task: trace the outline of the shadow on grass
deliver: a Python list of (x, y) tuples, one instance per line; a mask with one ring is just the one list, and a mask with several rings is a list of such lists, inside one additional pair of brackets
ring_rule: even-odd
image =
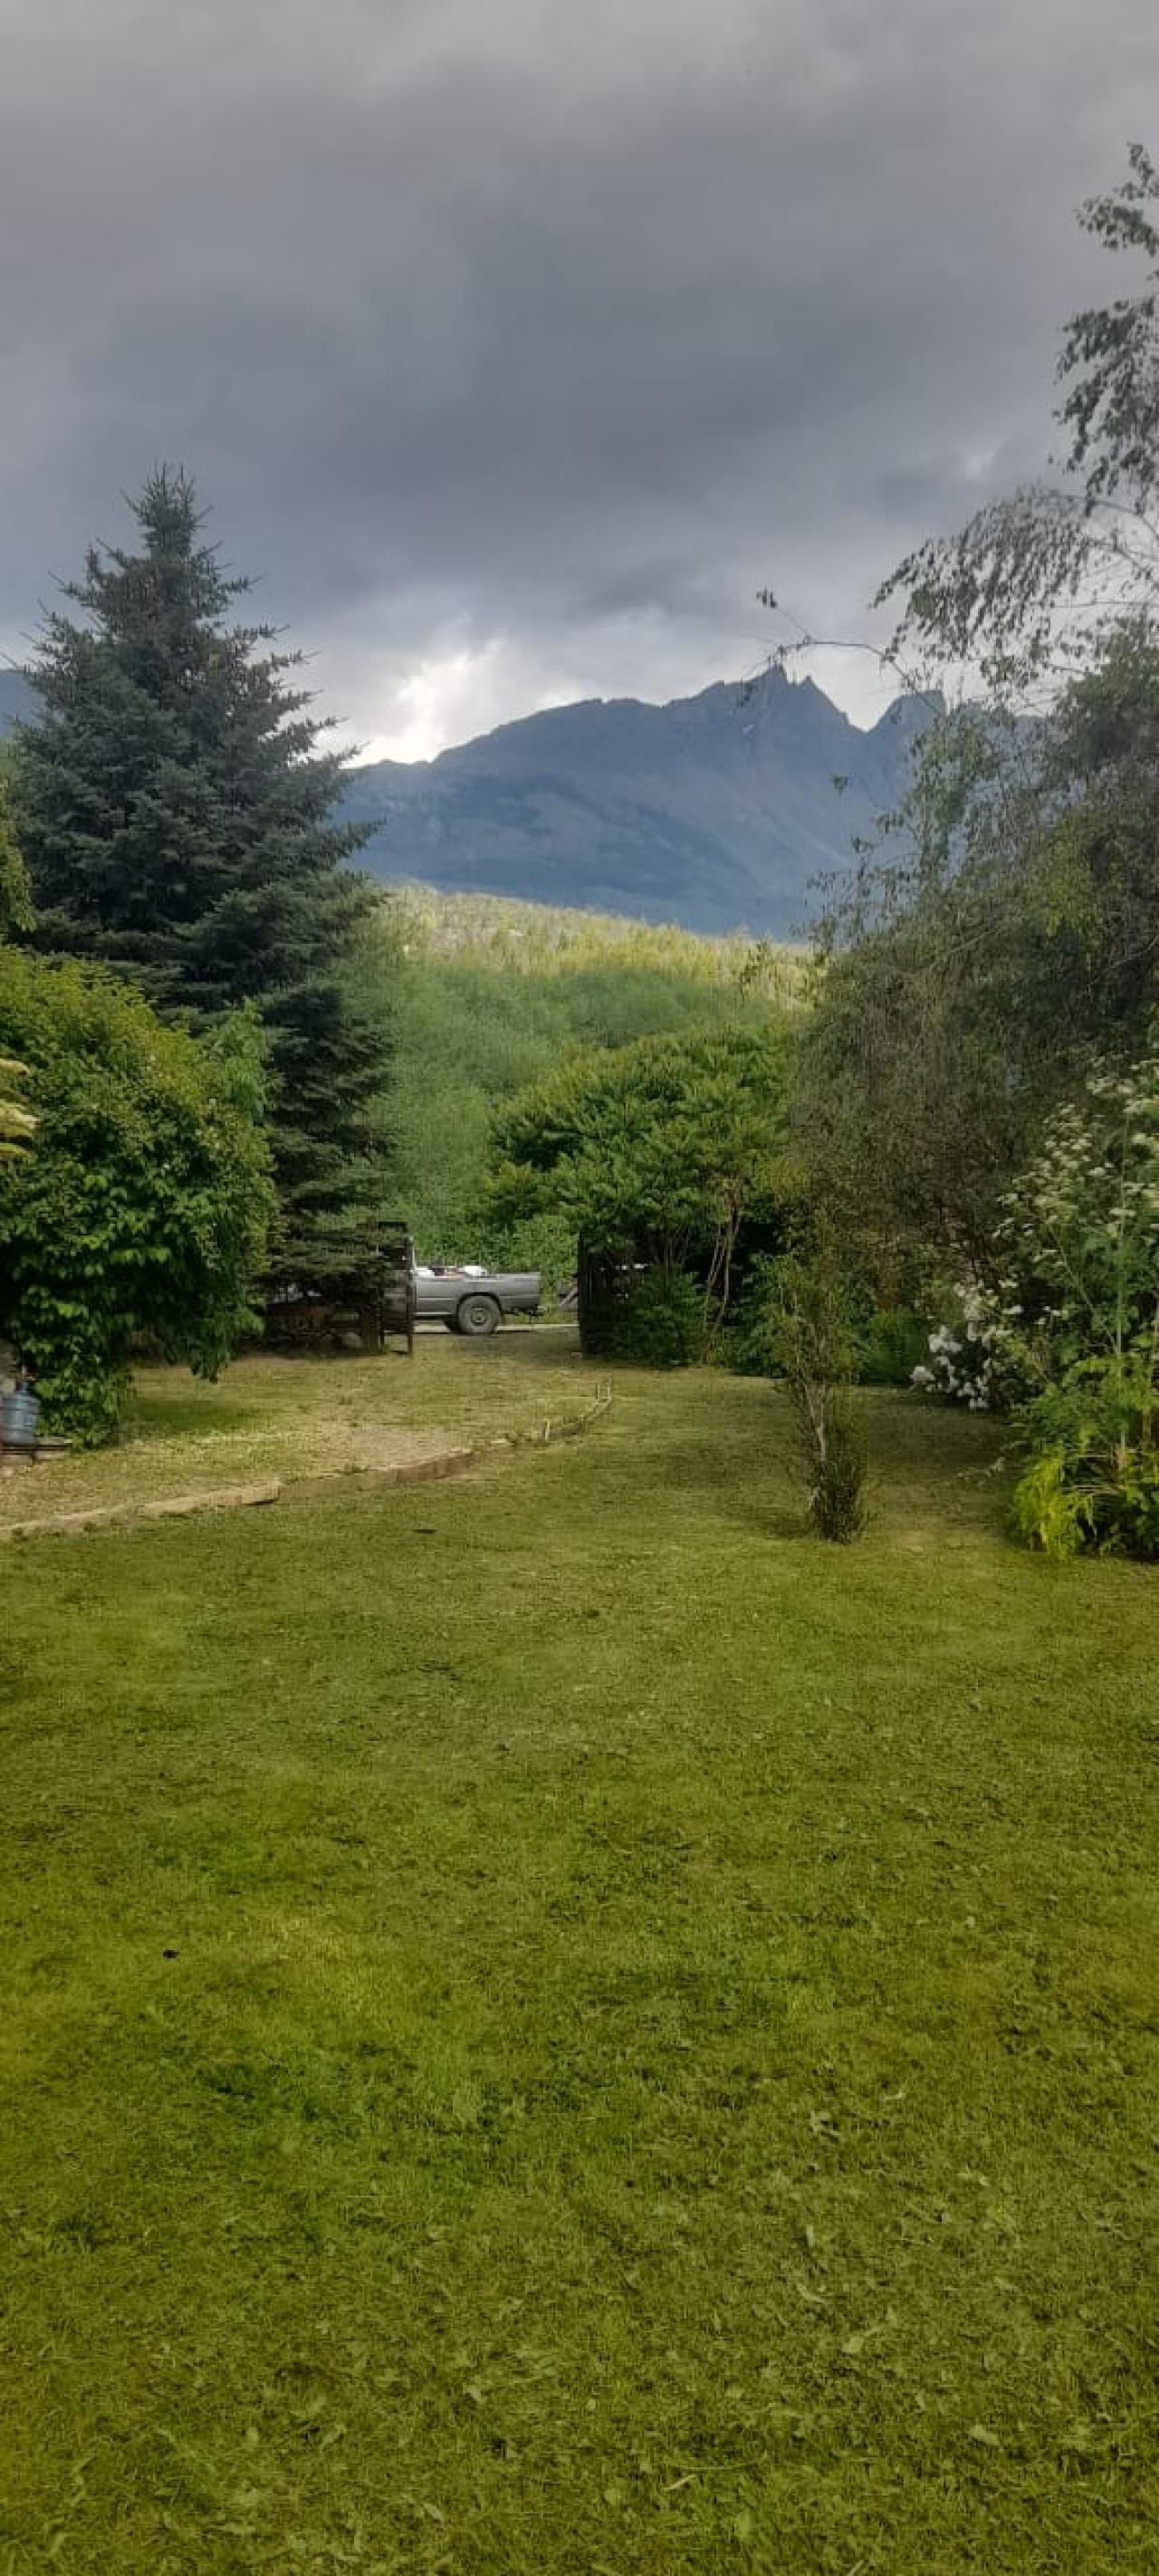
[[(188, 1434), (199, 1418), (192, 1412), (190, 1395), (186, 1391), (179, 1400), (135, 1394), (127, 1408), (120, 1435), (120, 1446)], [(216, 1433), (241, 1432), (262, 1427), (262, 1409), (252, 1403), (240, 1403), (221, 1396), (216, 1388), (208, 1387), (200, 1392), (204, 1427)]]
[[(1004, 1456), (1001, 1426), (945, 1410), (921, 1407), (900, 1392), (872, 1390), (862, 1399), (868, 1454), (865, 1536), (936, 1546), (969, 1537), (1005, 1537), (1011, 1469)], [(760, 1389), (751, 1381), (723, 1381), (720, 1402), (706, 1409), (702, 1431), (669, 1439), (657, 1425), (656, 1464), (665, 1489), (694, 1495), (734, 1526), (783, 1544), (804, 1541), (841, 1553), (837, 1543), (817, 1541), (809, 1521), (806, 1474), (795, 1457), (795, 1434), (785, 1398), (774, 1388)], [(722, 1442), (720, 1412), (732, 1411), (734, 1437)]]
[[(421, 1363), (425, 1346), (445, 1347), (448, 1343), (461, 1352), (471, 1365), (484, 1366), (501, 1362), (527, 1367), (529, 1371), (544, 1367), (556, 1367), (570, 1359), (581, 1360), (578, 1331), (572, 1326), (543, 1328), (512, 1326), (480, 1338), (447, 1335), (442, 1327), (420, 1328), (416, 1343), (416, 1361)], [(593, 1360), (585, 1364), (593, 1377), (609, 1374), (607, 1364)]]

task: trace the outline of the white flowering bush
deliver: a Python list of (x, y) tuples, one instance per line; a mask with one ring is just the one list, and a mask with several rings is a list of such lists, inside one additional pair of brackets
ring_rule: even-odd
[(1014, 1525), (1026, 1542), (1057, 1558), (1092, 1550), (1159, 1560), (1159, 1055), (1151, 1054), (1126, 1070), (1096, 1066), (1079, 1096), (1048, 1122), (1039, 1156), (1005, 1203), (992, 1286), (970, 1285), (957, 1292), (952, 1317), (930, 1336), (926, 1360), (912, 1373), (919, 1390), (980, 1412), (1013, 1405), (1027, 1459), (1014, 1496)]
[(1040, 1156), (1007, 1204), (998, 1324), (1016, 1336), (1024, 1368), (1036, 1388), (1021, 1412), (1030, 1459), (1015, 1495), (1015, 1523), (1028, 1542), (1060, 1557), (1088, 1548), (1159, 1558), (1159, 1056), (1151, 1055), (1124, 1072), (1098, 1067), (1079, 1098), (1050, 1121)]
[(954, 1318), (942, 1325), (928, 1337), (927, 1358), (913, 1370), (911, 1382), (919, 1391), (967, 1406), (972, 1412), (988, 1411), (1000, 1397), (1002, 1384), (1000, 1360), (1003, 1338), (1000, 1318), (991, 1299), (978, 1287), (962, 1287), (957, 1293)]
[(1026, 1337), (1036, 1344), (1046, 1375), (1054, 1380), (1067, 1365), (1148, 1347), (1155, 1328), (1159, 1242), (1159, 1056), (1149, 1056), (1125, 1072), (1095, 1069), (1080, 1099), (1055, 1115), (1047, 1129), (1042, 1153), (1005, 1205), (1003, 1297), (1021, 1300)]

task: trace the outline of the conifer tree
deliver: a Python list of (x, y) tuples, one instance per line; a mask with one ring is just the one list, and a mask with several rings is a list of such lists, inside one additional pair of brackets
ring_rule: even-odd
[(374, 895), (344, 864), (360, 849), (366, 828), (335, 816), (345, 766), (298, 680), (302, 655), (282, 649), (271, 627), (237, 622), (234, 611), (251, 584), (227, 572), (204, 533), (194, 485), (183, 472), (160, 468), (132, 507), (140, 535), (136, 549), (90, 547), (81, 578), (63, 587), (63, 605), (48, 614), (30, 673), (40, 700), (37, 719), (19, 729), (12, 785), (18, 831), (35, 898), (37, 946), (103, 963), (136, 983), (163, 1014), (203, 1029), (243, 1002), (258, 1002), (270, 1045), (274, 1161), (283, 1217), (275, 1268), (333, 1274), (355, 1257), (382, 1204), (382, 1152), (376, 1128), (386, 1063), (384, 1030), (357, 1001), (350, 966)]

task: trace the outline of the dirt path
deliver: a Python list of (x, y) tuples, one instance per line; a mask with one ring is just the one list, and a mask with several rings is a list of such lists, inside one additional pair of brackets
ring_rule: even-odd
[[(263, 1472), (255, 1475), (255, 1437), (252, 1425), (132, 1441), (114, 1452), (54, 1459), (43, 1465), (12, 1465), (0, 1474), (0, 1543), (225, 1509), (358, 1496), (456, 1475), (494, 1456), (579, 1435), (609, 1407), (611, 1389), (589, 1383), (580, 1389), (568, 1382), (566, 1404), (530, 1424), (525, 1417), (488, 1436), (464, 1439), (442, 1429), (419, 1430), (330, 1420), (311, 1411), (307, 1434), (301, 1418), (264, 1428), (259, 1441)], [(229, 1476), (230, 1464), (252, 1472)], [(538, 1396), (547, 1392), (544, 1380), (535, 1381)]]

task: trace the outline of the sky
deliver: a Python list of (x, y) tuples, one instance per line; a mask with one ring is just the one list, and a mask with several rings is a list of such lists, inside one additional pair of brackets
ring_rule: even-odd
[[(1072, 220), (1079, 199), (1116, 183), (1129, 139), (1159, 140), (1159, 11), (1152, 0), (568, 0), (0, 0), (0, 652), (20, 659), (43, 604), (89, 540), (124, 536), (124, 495), (161, 459), (194, 473), (227, 560), (259, 577), (259, 608), (305, 648), (320, 703), (368, 753), (417, 759), (539, 706), (592, 696), (672, 697), (758, 667), (772, 646), (803, 633), (863, 646), (884, 634), (867, 603), (901, 552), (1039, 467), (1048, 450), (1058, 332), (1069, 310), (1111, 287), (1107, 263)], [(895, 692), (871, 651), (831, 648), (802, 664), (863, 723)], [(767, 583), (787, 611), (774, 619), (756, 601)]]

